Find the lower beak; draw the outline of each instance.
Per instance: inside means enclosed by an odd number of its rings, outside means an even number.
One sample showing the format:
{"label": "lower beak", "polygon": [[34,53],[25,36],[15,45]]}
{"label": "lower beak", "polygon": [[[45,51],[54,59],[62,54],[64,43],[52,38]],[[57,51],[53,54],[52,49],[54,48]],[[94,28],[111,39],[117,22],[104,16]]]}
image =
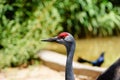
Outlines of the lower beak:
{"label": "lower beak", "polygon": [[51,38],[42,40],[40,41],[51,42],[56,42],[57,41],[57,37],[55,37]]}

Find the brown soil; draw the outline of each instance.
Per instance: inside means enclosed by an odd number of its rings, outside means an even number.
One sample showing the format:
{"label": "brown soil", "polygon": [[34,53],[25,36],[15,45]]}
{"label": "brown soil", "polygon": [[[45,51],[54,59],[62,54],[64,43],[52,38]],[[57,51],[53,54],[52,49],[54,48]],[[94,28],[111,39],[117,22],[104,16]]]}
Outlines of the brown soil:
{"label": "brown soil", "polygon": [[[64,72],[60,72],[50,69],[50,68],[43,65],[39,65],[41,66],[31,66],[27,68],[9,68],[5,69],[0,72],[0,80],[65,80],[64,77]],[[77,76],[76,80],[78,80],[93,80],[89,78],[89,79],[87,78],[89,77],[83,76]]]}

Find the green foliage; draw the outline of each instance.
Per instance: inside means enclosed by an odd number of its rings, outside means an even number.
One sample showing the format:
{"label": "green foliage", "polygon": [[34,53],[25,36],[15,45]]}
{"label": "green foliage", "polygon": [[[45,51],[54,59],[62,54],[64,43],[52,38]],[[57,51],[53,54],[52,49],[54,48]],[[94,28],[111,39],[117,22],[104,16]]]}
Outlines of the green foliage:
{"label": "green foliage", "polygon": [[28,64],[28,62],[34,60],[38,59],[38,57],[35,53],[44,46],[41,42],[40,40],[50,35],[54,35],[61,31],[62,29],[59,24],[60,20],[61,20],[58,12],[56,8],[54,7],[53,6],[54,1],[44,1],[42,2],[38,0],[30,0],[32,1],[26,0],[2,0],[4,1],[0,1],[0,40],[0,47],[1,45],[0,54],[0,68],[2,68],[10,66],[19,66],[23,64]]}
{"label": "green foliage", "polygon": [[35,53],[44,46],[41,42],[40,40],[49,36],[55,35],[61,31],[67,31],[79,37],[96,36],[107,36],[116,35],[120,34],[120,10],[119,6],[115,6],[115,4],[113,4],[114,0],[110,0],[112,1],[110,3],[109,0],[62,0],[64,1],[58,0],[9,0],[4,0],[0,1],[0,68],[6,67],[9,66],[18,66],[22,64],[28,64],[30,61],[38,59],[38,57]]}
{"label": "green foliage", "polygon": [[115,8],[114,8],[112,3],[107,0],[71,0],[73,1],[69,0],[65,0],[63,1],[57,0],[55,6],[57,7],[62,18],[62,26],[63,26],[65,31],[68,31],[75,35],[79,35],[79,37],[96,36],[108,36],[116,34],[117,36],[120,32],[120,16],[115,10]]}

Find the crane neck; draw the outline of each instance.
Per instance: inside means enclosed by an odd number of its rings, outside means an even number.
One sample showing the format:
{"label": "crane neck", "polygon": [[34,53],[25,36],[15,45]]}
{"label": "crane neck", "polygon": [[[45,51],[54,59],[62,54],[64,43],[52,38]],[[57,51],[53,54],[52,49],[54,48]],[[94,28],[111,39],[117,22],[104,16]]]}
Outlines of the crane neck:
{"label": "crane neck", "polygon": [[75,40],[74,42],[69,44],[66,46],[67,50],[67,58],[66,63],[65,76],[65,80],[74,80],[73,65],[72,67],[74,53],[75,49]]}

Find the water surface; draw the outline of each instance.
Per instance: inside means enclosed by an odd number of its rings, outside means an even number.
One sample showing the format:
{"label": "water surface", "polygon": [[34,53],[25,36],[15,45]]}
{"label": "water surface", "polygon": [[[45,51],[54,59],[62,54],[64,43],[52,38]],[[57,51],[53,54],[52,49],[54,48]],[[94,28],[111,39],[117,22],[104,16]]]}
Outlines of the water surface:
{"label": "water surface", "polygon": [[[113,63],[114,61],[120,57],[120,37],[110,37],[108,38],[98,38],[86,39],[82,39],[76,40],[76,47],[74,59],[76,61],[78,57],[80,57],[90,60],[95,60],[101,53],[102,52],[104,51],[105,53],[105,61],[103,65],[101,66],[103,67],[107,67]],[[65,47],[62,45],[54,43],[48,43],[46,49],[47,49],[58,52],[65,54],[66,52]],[[84,65],[88,65],[90,64],[86,64]]]}

